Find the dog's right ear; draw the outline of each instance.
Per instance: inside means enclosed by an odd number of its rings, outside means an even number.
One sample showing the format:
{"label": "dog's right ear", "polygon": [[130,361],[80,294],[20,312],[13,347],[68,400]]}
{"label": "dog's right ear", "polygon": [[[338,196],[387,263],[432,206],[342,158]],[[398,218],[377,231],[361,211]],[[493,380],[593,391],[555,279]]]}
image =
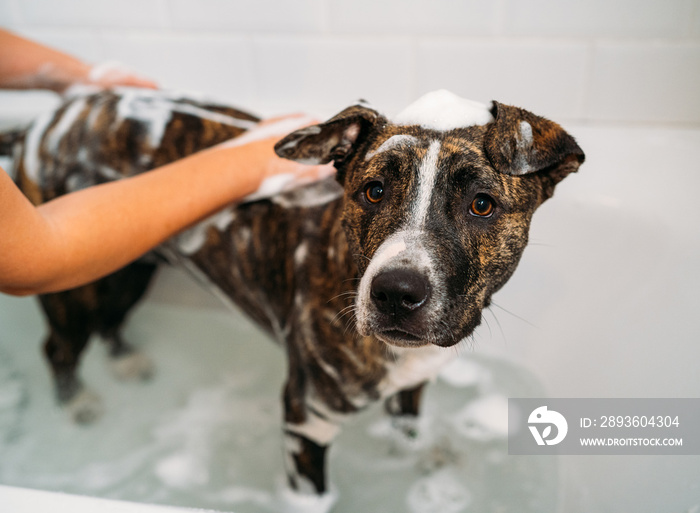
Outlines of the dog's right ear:
{"label": "dog's right ear", "polygon": [[372,128],[386,124],[386,119],[376,111],[364,105],[360,104],[349,107],[324,123],[303,128],[290,134],[278,142],[275,146],[275,151],[280,157],[311,165],[325,164],[332,161],[339,172],[338,179],[342,181],[343,166],[366,139]]}

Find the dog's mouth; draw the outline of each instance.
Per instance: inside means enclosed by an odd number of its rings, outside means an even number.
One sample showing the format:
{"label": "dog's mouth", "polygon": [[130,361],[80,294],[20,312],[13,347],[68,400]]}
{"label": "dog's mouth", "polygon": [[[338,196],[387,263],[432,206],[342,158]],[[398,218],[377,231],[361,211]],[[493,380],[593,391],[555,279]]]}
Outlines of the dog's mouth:
{"label": "dog's mouth", "polygon": [[394,328],[375,333],[375,337],[388,344],[399,347],[420,347],[430,344],[422,338],[416,335],[400,329]]}

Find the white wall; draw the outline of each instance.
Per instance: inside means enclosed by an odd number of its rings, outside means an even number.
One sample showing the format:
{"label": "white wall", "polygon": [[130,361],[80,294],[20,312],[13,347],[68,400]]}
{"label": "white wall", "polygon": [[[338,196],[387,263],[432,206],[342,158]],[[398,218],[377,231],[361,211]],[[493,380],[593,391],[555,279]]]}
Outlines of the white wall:
{"label": "white wall", "polygon": [[[0,0],[0,25],[96,62],[115,59],[159,80],[164,86],[205,91],[265,114],[301,110],[327,116],[361,96],[391,114],[428,89],[447,88],[468,98],[517,104],[560,121],[700,124],[700,0],[119,0]],[[0,99],[0,118],[27,108],[26,97],[4,94]]]}

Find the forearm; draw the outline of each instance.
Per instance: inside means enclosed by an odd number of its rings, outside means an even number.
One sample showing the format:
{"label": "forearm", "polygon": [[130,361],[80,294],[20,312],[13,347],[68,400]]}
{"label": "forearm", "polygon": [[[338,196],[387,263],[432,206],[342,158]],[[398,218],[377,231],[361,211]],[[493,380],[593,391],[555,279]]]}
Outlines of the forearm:
{"label": "forearm", "polygon": [[0,240],[5,249],[0,257],[0,290],[17,295],[41,293],[74,287],[101,277],[131,262],[184,228],[224,207],[236,198],[241,198],[255,191],[264,175],[260,170],[275,163],[270,157],[272,142],[262,141],[258,144],[208,150],[139,176],[73,193],[35,208],[23,197],[12,207],[12,202],[5,202],[5,208],[0,207]]}
{"label": "forearm", "polygon": [[99,87],[126,86],[156,88],[157,84],[151,80],[140,76],[114,63],[106,63],[93,67],[72,56],[45,46],[2,29],[0,29],[0,88],[11,89],[49,89],[60,93],[72,85],[78,83],[95,85]]}
{"label": "forearm", "polygon": [[29,89],[40,88],[61,91],[71,83],[84,81],[89,74],[90,66],[71,56],[23,38],[7,31],[0,29],[0,88],[23,89]]}

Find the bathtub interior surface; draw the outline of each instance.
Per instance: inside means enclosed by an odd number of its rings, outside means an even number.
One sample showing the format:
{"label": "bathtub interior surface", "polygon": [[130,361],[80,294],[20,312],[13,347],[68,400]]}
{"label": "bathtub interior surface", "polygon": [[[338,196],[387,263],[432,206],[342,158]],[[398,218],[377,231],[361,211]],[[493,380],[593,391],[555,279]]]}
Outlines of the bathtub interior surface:
{"label": "bathtub interior surface", "polygon": [[[685,512],[700,509],[700,457],[516,457],[507,455],[505,407],[507,397],[698,397],[700,385],[698,333],[700,304],[700,201],[700,170],[694,154],[700,146],[700,130],[568,126],[588,155],[581,172],[563,181],[554,197],[535,214],[529,246],[513,278],[496,297],[474,339],[458,348],[461,360],[428,388],[419,439],[409,444],[393,436],[380,407],[362,413],[348,423],[330,453],[330,477],[340,495],[335,511],[486,512],[586,512],[590,511]],[[178,271],[166,270],[146,301],[132,316],[125,335],[155,359],[158,374],[146,384],[117,382],[107,370],[104,347],[94,340],[82,363],[83,380],[104,399],[105,415],[94,426],[73,426],[54,403],[48,369],[39,353],[44,323],[33,299],[0,296],[0,484],[136,501],[242,512],[279,511],[277,492],[282,474],[279,395],[286,368],[282,351],[237,314],[224,309]]]}
{"label": "bathtub interior surface", "polygon": [[[132,340],[145,340],[144,347],[158,363],[158,373],[151,383],[119,383],[107,372],[104,350],[95,340],[82,365],[84,381],[102,396],[106,412],[97,424],[87,427],[72,425],[53,402],[46,366],[38,359],[38,343],[43,329],[33,301],[2,298],[2,326],[11,328],[2,337],[2,416],[0,483],[125,500],[242,512],[278,512],[277,492],[282,476],[280,392],[284,375],[284,359],[281,351],[242,319],[225,312],[170,305],[146,304],[134,315],[126,335]],[[428,392],[421,427],[422,436],[409,443],[396,436],[380,407],[352,418],[330,453],[330,476],[340,495],[335,511],[369,511],[384,504],[388,511],[398,505],[417,511],[466,511],[467,505],[485,512],[497,500],[501,511],[520,511],[524,500],[533,506],[525,511],[551,511],[557,501],[556,462],[545,458],[507,458],[507,397],[519,390],[539,394],[537,380],[506,361],[477,357],[458,361]]]}

